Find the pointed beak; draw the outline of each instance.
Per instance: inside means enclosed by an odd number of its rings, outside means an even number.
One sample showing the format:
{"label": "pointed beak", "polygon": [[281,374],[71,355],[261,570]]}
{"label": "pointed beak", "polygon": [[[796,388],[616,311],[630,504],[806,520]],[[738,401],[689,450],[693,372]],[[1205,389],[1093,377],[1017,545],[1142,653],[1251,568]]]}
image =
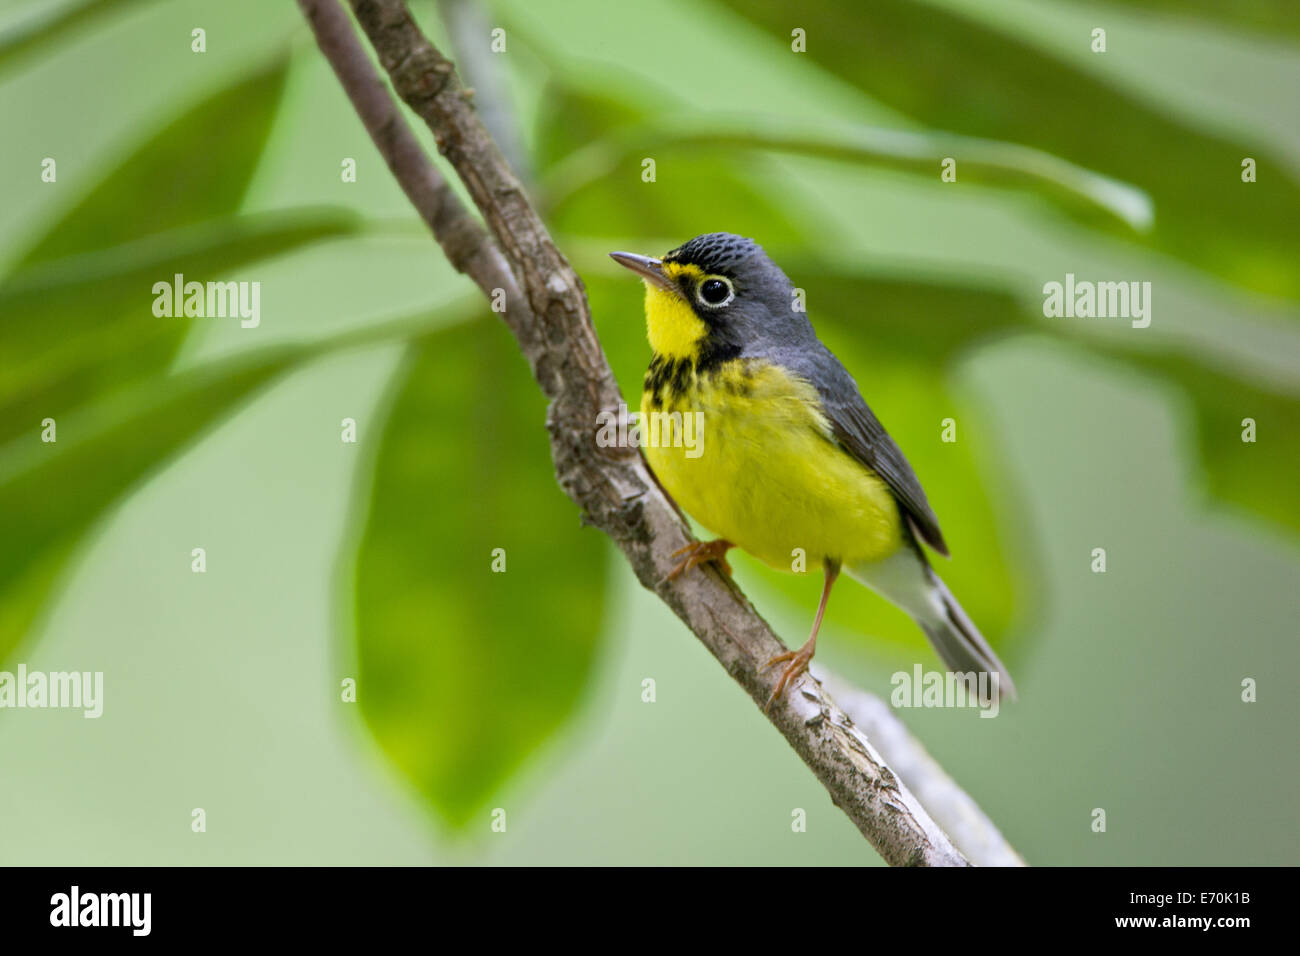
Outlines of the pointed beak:
{"label": "pointed beak", "polygon": [[620,264],[641,276],[644,280],[672,293],[680,293],[677,288],[663,273],[661,260],[654,258],[627,252],[616,251],[609,253],[610,257]]}

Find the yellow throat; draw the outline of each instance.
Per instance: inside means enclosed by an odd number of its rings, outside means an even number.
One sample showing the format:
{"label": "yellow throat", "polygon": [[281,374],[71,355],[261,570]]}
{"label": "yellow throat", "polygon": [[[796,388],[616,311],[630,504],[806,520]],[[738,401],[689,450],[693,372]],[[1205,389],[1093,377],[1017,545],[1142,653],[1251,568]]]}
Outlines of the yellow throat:
{"label": "yellow throat", "polygon": [[[700,343],[707,333],[707,327],[683,298],[646,281],[645,308],[649,343],[656,354],[669,359],[691,358],[697,355]],[[704,274],[697,266],[666,262],[663,266],[664,276],[675,281],[683,276],[699,278]]]}

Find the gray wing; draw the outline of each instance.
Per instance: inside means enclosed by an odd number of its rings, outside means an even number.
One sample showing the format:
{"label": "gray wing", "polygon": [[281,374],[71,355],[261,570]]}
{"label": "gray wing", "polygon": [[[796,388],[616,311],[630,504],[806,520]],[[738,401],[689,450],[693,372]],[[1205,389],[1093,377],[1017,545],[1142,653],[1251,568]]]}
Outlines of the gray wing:
{"label": "gray wing", "polygon": [[898,501],[916,534],[936,551],[946,557],[949,553],[936,517],[918,478],[902,452],[864,401],[853,378],[834,355],[818,342],[816,347],[782,351],[781,364],[799,373],[816,387],[836,439],[844,450],[883,479]]}

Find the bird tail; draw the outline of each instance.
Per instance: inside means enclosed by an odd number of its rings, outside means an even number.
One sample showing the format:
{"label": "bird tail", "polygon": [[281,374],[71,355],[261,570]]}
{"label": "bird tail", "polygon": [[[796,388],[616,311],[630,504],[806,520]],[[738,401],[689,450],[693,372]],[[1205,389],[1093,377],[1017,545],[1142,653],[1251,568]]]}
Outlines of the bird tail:
{"label": "bird tail", "polygon": [[925,634],[948,669],[956,674],[987,673],[1002,697],[1017,698],[1014,684],[1007,670],[943,581],[938,577],[915,545],[910,542],[895,555],[881,561],[845,566],[848,574],[912,616]]}

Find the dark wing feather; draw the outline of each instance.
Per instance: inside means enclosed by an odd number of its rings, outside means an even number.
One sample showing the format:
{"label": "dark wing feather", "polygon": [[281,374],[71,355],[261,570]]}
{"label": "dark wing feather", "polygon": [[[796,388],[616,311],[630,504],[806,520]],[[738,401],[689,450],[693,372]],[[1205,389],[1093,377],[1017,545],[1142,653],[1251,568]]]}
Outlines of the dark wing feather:
{"label": "dark wing feather", "polygon": [[800,374],[818,389],[825,414],[840,445],[855,459],[879,475],[886,483],[898,501],[916,534],[936,551],[946,557],[949,553],[937,520],[918,478],[902,452],[864,401],[853,378],[834,355],[818,343],[818,348],[786,351],[780,362]]}

